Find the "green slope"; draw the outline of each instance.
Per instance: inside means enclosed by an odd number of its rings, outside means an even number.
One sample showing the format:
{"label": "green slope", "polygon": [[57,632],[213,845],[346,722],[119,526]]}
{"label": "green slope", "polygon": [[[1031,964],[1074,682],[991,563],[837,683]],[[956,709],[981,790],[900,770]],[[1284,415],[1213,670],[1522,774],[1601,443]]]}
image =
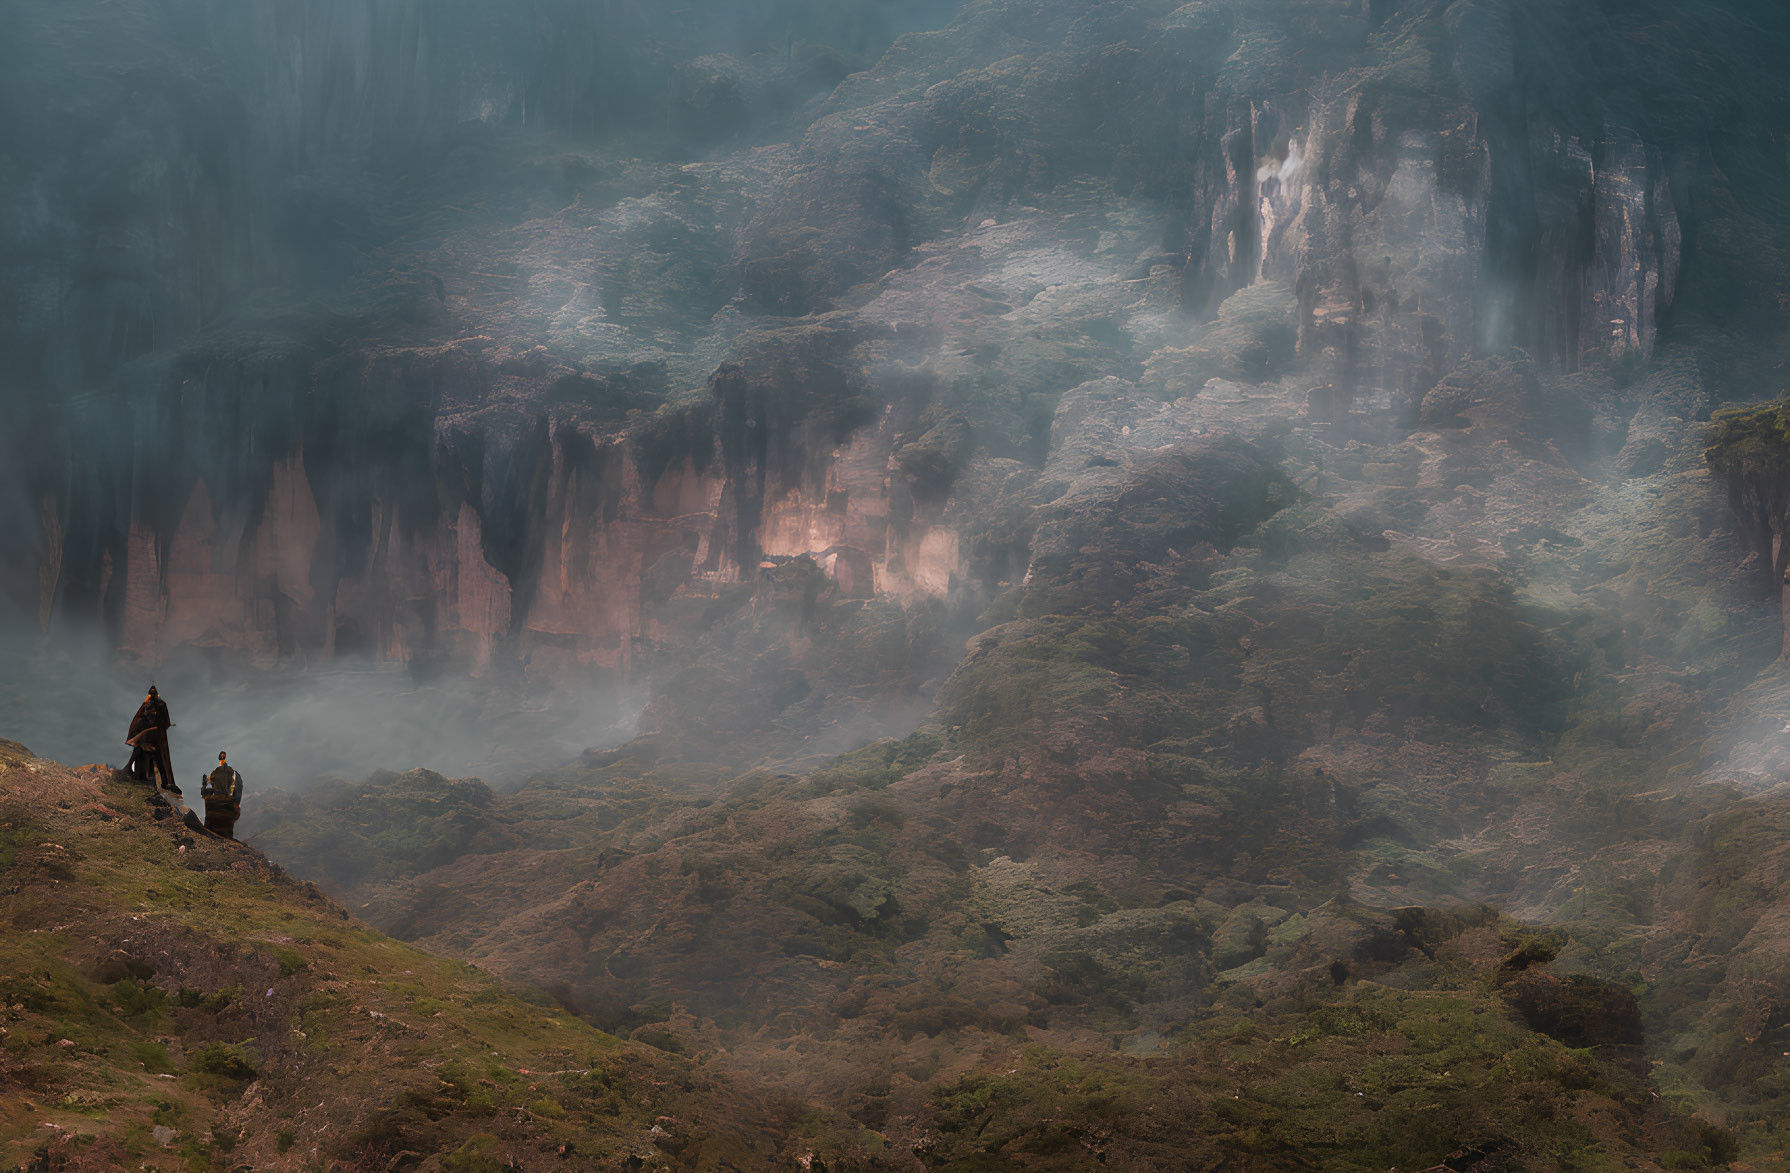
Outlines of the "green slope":
{"label": "green slope", "polygon": [[[77,771],[37,759],[14,742],[0,746],[0,1165],[36,1168],[321,1169],[608,1167],[749,1168],[782,1164],[829,1144],[824,1118],[768,1102],[706,1075],[694,1061],[622,1042],[589,1026],[543,997],[517,994],[472,966],[431,956],[376,933],[248,848],[194,833],[147,802],[147,791],[96,766]],[[809,1138],[779,1139],[799,1117]]]}

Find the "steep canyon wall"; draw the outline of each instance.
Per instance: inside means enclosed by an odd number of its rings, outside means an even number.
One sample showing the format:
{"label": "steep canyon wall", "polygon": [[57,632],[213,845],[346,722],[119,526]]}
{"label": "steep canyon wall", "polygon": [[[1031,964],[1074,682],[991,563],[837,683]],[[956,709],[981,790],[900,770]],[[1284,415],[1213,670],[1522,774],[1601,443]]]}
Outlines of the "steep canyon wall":
{"label": "steep canyon wall", "polygon": [[[606,428],[516,407],[457,416],[423,391],[413,435],[357,443],[344,461],[339,434],[294,434],[285,450],[244,454],[228,460],[165,463],[142,474],[150,484],[118,532],[96,534],[76,503],[46,495],[38,537],[40,557],[14,578],[37,588],[33,609],[47,625],[110,624],[121,652],[152,665],[186,649],[228,653],[260,666],[322,663],[344,654],[481,672],[497,661],[550,672],[591,666],[627,673],[642,651],[690,638],[703,605],[752,581],[762,561],[812,556],[848,596],[946,597],[960,569],[951,528],[912,514],[892,523],[890,455],[900,415],[891,407],[846,437],[807,437],[803,420],[767,447],[754,441],[772,423],[763,405],[779,388],[752,384],[736,370],[718,379],[715,400],[653,418],[650,427]],[[389,364],[375,364],[366,379],[392,378]]]}
{"label": "steep canyon wall", "polygon": [[[973,458],[1041,466],[1057,397],[1086,380],[1119,374],[1168,401],[1298,377],[1311,419],[1383,433],[1413,426],[1423,396],[1466,357],[1516,348],[1562,372],[1647,355],[1718,303],[1727,198],[1768,117],[1639,93],[1620,79],[1711,32],[1643,24],[1643,14],[1523,3],[1098,6],[1014,2],[970,5],[947,30],[904,36],[875,66],[749,108],[788,143],[753,143],[744,123],[652,167],[628,157],[638,94],[577,88],[602,70],[600,28],[545,43],[522,22],[454,10],[197,6],[181,28],[131,9],[143,53],[172,60],[199,42],[221,62],[279,58],[281,70],[208,74],[217,92],[138,101],[103,68],[122,51],[115,34],[45,7],[30,61],[41,82],[92,79],[8,147],[45,196],[8,220],[8,405],[19,425],[1,484],[12,608],[43,627],[100,624],[122,651],[151,664],[193,648],[268,664],[360,655],[456,670],[603,668],[623,673],[697,629],[714,600],[749,587],[763,562],[812,556],[847,596],[945,599],[1023,574],[1023,534],[996,558],[964,537],[999,496],[990,478],[959,480]],[[746,52],[757,31],[650,60],[659,111],[788,67]],[[56,197],[94,187],[48,134],[105,126],[96,146],[136,164],[113,205]],[[1588,39],[1613,47],[1610,62],[1570,51]]]}

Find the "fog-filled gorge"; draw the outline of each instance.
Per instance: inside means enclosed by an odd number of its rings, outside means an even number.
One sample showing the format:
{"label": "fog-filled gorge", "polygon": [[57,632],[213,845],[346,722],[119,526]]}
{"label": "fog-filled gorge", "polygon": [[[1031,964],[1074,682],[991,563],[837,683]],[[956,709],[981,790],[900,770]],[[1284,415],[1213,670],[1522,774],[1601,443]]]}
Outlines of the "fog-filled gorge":
{"label": "fog-filled gorge", "polygon": [[73,643],[47,650],[40,635],[24,634],[8,640],[0,691],[14,728],[31,728],[36,750],[63,762],[123,762],[130,752],[124,743],[125,726],[151,682],[168,698],[178,732],[172,738],[176,781],[194,792],[221,750],[232,751],[235,763],[255,786],[303,789],[323,778],[359,779],[377,771],[425,767],[456,777],[480,777],[495,787],[521,782],[534,772],[556,768],[590,748],[606,748],[632,734],[640,703],[616,688],[529,685],[451,677],[420,681],[402,667],[346,663],[316,672],[268,676],[225,666],[183,665],[154,672],[117,666],[105,648]]}
{"label": "fog-filled gorge", "polygon": [[[0,1165],[39,1169],[642,1169],[1765,1170],[1790,1168],[1790,405],[1789,9],[1759,0],[518,0],[24,0],[0,16]],[[151,682],[168,701],[179,804],[121,773],[126,727]],[[240,814],[198,792],[221,749],[246,780]]]}

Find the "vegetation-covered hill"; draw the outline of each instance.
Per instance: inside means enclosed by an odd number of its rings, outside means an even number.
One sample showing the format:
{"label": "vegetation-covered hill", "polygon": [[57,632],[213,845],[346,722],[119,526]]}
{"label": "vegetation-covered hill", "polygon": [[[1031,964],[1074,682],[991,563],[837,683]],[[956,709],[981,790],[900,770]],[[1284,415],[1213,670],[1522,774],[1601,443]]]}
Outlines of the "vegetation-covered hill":
{"label": "vegetation-covered hill", "polygon": [[[1761,790],[1753,740],[1784,706],[1770,668],[1777,616],[1758,603],[1691,426],[1660,436],[1648,410],[1633,411],[1633,440],[1666,448],[1644,474],[1587,481],[1525,405],[1540,388],[1621,408],[1610,383],[1527,380],[1524,366],[1490,362],[1449,377],[1458,417],[1385,444],[1343,443],[1302,431],[1254,446],[1191,440],[1165,457],[1156,436],[1106,425],[1150,416],[1109,386],[1066,396],[1038,504],[1031,575],[996,602],[918,731],[813,765],[738,766],[669,728],[505,793],[420,772],[270,799],[256,839],[393,932],[539,982],[607,1030],[700,1054],[742,1079],[788,1087],[933,1160],[1074,1167],[1098,1147],[1121,1166],[1176,1168],[1171,1152],[1337,1168],[1545,1169],[1720,1166],[1743,1150],[1755,1168],[1778,1168],[1785,1117],[1776,1026],[1781,795]],[[723,696],[760,649],[804,641],[824,663],[826,624],[861,604],[821,589],[808,612],[763,619],[706,664]],[[1606,1100],[1667,1113],[1610,1129]],[[1376,1095],[1357,1082],[1369,1070],[1409,1099]],[[1594,1067],[1561,1075],[1556,1044]],[[1652,372],[1654,394],[1672,394],[1671,370]],[[1050,471],[1069,468],[1073,486],[1055,493]],[[1175,1125],[1144,1127],[1175,1104]]]}
{"label": "vegetation-covered hill", "polygon": [[141,787],[100,768],[66,769],[5,741],[0,753],[0,1163],[29,1169],[313,1169],[760,1168],[792,1165],[800,1154],[858,1145],[851,1128],[835,1134],[824,1117],[722,1081],[693,1061],[604,1035],[544,996],[518,993],[463,962],[434,957],[369,929],[308,885],[290,879],[250,848],[189,830]]}
{"label": "vegetation-covered hill", "polygon": [[[1337,901],[1274,928],[1265,945],[1282,965],[1304,968],[1344,956],[1348,973],[1190,1027],[1151,1057],[1081,1053],[1027,1039],[1022,1020],[995,1029],[973,1065],[922,1044],[898,1068],[927,1089],[892,1136],[749,1092],[715,1073],[711,1046],[663,1028],[625,1044],[546,998],[519,996],[464,963],[436,958],[370,930],[245,847],[192,832],[139,788],[96,767],[70,771],[5,742],[0,793],[5,932],[0,1137],[8,1161],[27,1169],[309,1169],[868,1168],[1283,1168],[1362,1169],[1447,1163],[1454,1169],[1701,1167],[1728,1154],[1733,1141],[1649,1091],[1634,996],[1616,985],[1546,972],[1557,945],[1483,909],[1382,914]],[[1044,1003],[1101,998],[1120,1017],[1124,1000],[1090,955],[1061,959]],[[907,1034],[924,1041],[969,1004],[910,1005]]]}

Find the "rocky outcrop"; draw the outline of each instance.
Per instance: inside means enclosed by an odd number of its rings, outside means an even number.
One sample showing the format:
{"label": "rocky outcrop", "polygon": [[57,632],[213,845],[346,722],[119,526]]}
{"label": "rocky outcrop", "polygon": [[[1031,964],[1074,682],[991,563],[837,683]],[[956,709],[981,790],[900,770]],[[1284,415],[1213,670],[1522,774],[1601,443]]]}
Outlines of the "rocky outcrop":
{"label": "rocky outcrop", "polygon": [[[36,577],[39,609],[54,624],[113,618],[121,650],[153,665],[187,648],[234,652],[258,664],[319,662],[350,655],[483,672],[496,661],[547,671],[594,666],[627,674],[646,648],[693,639],[690,608],[756,576],[761,565],[811,557],[848,597],[946,598],[964,571],[954,529],[905,498],[896,518],[892,453],[903,430],[897,414],[851,398],[844,368],[807,369],[803,346],[850,346],[846,333],[817,340],[812,333],[761,348],[717,374],[707,400],[622,428],[515,405],[457,412],[454,400],[477,395],[443,383],[481,377],[482,364],[465,353],[402,356],[361,373],[342,397],[375,396],[393,375],[415,386],[398,433],[349,455],[335,449],[341,436],[309,427],[261,466],[248,456],[189,470],[183,485],[155,487],[161,509],[141,511],[116,535],[71,531],[54,496],[42,517],[41,549],[100,546],[97,575],[71,552]],[[818,401],[800,403],[797,388],[805,377]]]}

